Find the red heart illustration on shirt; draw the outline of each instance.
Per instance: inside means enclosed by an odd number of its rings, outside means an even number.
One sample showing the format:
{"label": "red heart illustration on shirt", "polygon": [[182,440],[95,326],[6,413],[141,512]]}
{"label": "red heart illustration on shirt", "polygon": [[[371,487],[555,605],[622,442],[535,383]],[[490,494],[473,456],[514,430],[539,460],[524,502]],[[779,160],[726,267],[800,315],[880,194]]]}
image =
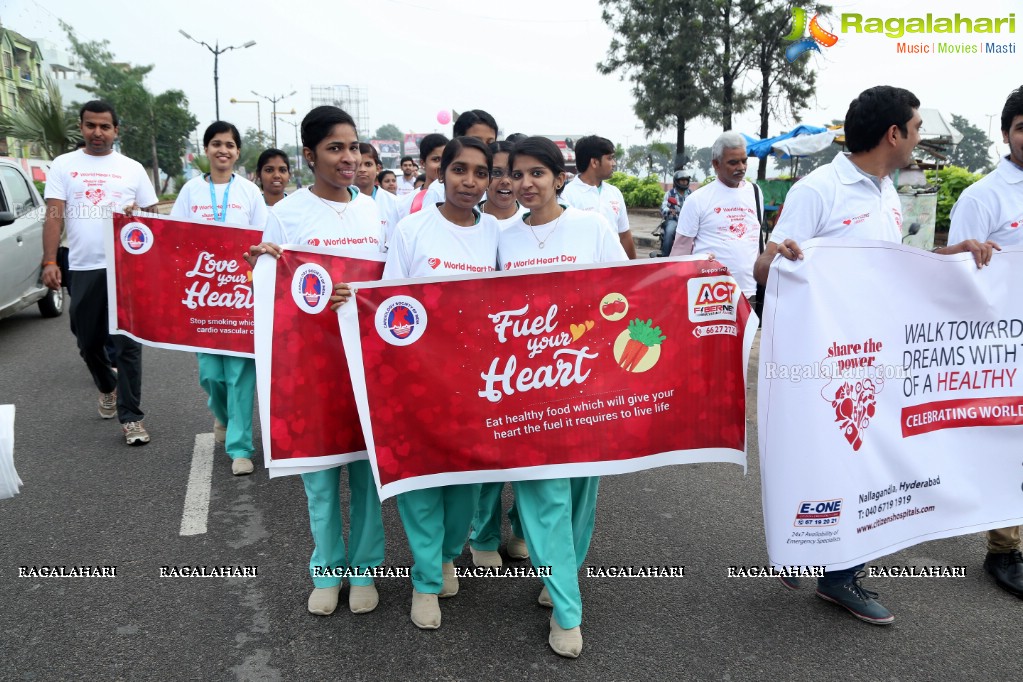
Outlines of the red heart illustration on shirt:
{"label": "red heart illustration on shirt", "polygon": [[719,207],[715,207],[714,211],[716,212],[714,213],[719,213],[721,212],[721,208]]}
{"label": "red heart illustration on shirt", "polygon": [[76,172],[71,172],[70,175],[72,178],[76,178],[78,175],[78,173]]}
{"label": "red heart illustration on shirt", "polygon": [[98,205],[99,202],[104,198],[105,194],[102,188],[96,188],[85,191],[85,197],[89,199],[94,205]]}
{"label": "red heart illustration on shirt", "polygon": [[1019,226],[1019,222],[1018,221],[1016,222],[1011,223],[1011,227],[1013,228],[1017,228]]}
{"label": "red heart illustration on shirt", "polygon": [[198,205],[193,205],[192,207],[192,211],[195,212],[197,212],[198,208]]}
{"label": "red heart illustration on shirt", "polygon": [[432,269],[436,269],[439,265],[441,261],[437,258],[431,258],[427,260],[429,265]]}
{"label": "red heart illustration on shirt", "polygon": [[511,268],[511,263],[510,261],[506,263],[503,268],[505,270],[510,270]]}
{"label": "red heart illustration on shirt", "polygon": [[308,241],[312,245],[318,246],[320,244],[320,240],[317,238],[313,238]]}
{"label": "red heart illustration on shirt", "polygon": [[843,221],[843,224],[848,225],[852,223],[851,219],[847,219]]}

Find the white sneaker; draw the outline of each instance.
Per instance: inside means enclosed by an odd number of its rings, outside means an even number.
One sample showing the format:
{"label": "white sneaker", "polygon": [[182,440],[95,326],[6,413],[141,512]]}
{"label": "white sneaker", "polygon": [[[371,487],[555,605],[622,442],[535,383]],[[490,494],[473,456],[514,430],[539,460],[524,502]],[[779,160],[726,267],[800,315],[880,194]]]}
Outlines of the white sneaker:
{"label": "white sneaker", "polygon": [[440,627],[441,621],[441,613],[438,600],[438,595],[434,594],[420,593],[414,590],[413,592],[411,610],[410,616],[413,623],[421,629],[436,629]]}
{"label": "white sneaker", "polygon": [[368,585],[350,585],[349,602],[350,611],[355,614],[369,613],[375,609],[379,602],[379,596],[374,584]]}
{"label": "white sneaker", "polygon": [[252,474],[254,470],[254,466],[251,460],[252,459],[239,457],[232,460],[232,473],[236,476]]}
{"label": "white sneaker", "polygon": [[314,615],[327,616],[331,615],[336,609],[341,585],[325,588],[314,588],[309,597],[307,607],[309,612]]}
{"label": "white sneaker", "polygon": [[563,629],[552,615],[550,622],[549,644],[556,653],[564,657],[573,658],[577,658],[582,651],[583,643],[580,625],[570,629]]}
{"label": "white sneaker", "polygon": [[122,424],[122,428],[127,444],[131,446],[143,445],[150,442],[150,436],[144,427],[142,420]]}
{"label": "white sneaker", "polygon": [[482,550],[477,550],[470,545],[470,550],[474,565],[478,567],[502,567],[503,563],[500,553],[496,551]]}
{"label": "white sneaker", "polygon": [[99,416],[104,419],[110,419],[117,416],[117,395],[115,390],[109,393],[100,393],[98,401],[99,405],[98,410]]}
{"label": "white sneaker", "polygon": [[454,567],[453,562],[447,562],[442,564],[443,582],[441,591],[437,596],[441,598],[446,598],[454,596],[458,593],[459,587],[459,582]]}
{"label": "white sneaker", "polygon": [[226,439],[226,425],[222,423],[217,419],[215,418],[213,429],[214,436],[216,442],[221,443],[225,443]]}
{"label": "white sneaker", "polygon": [[510,557],[516,559],[529,559],[529,553],[526,542],[523,538],[512,536],[507,543],[507,552]]}

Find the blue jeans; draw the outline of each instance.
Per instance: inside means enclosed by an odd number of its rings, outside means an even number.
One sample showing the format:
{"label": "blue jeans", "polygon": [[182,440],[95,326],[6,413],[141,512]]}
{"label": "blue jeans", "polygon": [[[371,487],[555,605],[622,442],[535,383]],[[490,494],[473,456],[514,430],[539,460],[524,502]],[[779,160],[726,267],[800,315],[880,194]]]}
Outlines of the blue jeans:
{"label": "blue jeans", "polygon": [[675,240],[677,227],[677,219],[670,219],[665,222],[664,233],[662,236],[661,257],[665,257],[669,256]]}
{"label": "blue jeans", "polygon": [[859,565],[836,571],[832,571],[826,572],[824,577],[818,578],[818,586],[833,586],[851,582],[856,574],[864,568],[865,564],[859,564]]}

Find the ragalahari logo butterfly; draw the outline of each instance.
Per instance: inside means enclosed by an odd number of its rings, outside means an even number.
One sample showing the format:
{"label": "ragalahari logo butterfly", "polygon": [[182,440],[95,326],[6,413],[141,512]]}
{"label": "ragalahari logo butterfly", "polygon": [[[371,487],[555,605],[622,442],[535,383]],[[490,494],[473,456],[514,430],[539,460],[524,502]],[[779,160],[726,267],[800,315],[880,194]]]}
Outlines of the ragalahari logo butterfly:
{"label": "ragalahari logo butterfly", "polygon": [[789,41],[795,41],[785,49],[785,54],[788,61],[793,62],[802,55],[810,51],[821,52],[821,47],[830,48],[838,42],[838,36],[820,26],[821,14],[814,14],[807,27],[807,12],[804,8],[792,7],[793,24],[791,32],[782,39]]}

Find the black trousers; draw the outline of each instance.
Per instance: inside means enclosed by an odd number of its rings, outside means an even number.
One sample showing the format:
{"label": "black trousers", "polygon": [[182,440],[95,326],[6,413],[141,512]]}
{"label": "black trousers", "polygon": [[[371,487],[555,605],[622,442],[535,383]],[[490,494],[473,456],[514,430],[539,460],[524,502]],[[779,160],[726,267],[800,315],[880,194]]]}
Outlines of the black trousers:
{"label": "black trousers", "polygon": [[[140,407],[141,397],[141,344],[124,335],[108,333],[108,317],[106,269],[73,272],[74,284],[71,296],[70,317],[81,355],[86,364],[99,391],[107,394],[117,388],[117,402],[118,418],[121,423],[140,421],[145,416]],[[112,339],[116,354],[116,364],[119,372],[114,372],[104,346],[108,339]]]}

